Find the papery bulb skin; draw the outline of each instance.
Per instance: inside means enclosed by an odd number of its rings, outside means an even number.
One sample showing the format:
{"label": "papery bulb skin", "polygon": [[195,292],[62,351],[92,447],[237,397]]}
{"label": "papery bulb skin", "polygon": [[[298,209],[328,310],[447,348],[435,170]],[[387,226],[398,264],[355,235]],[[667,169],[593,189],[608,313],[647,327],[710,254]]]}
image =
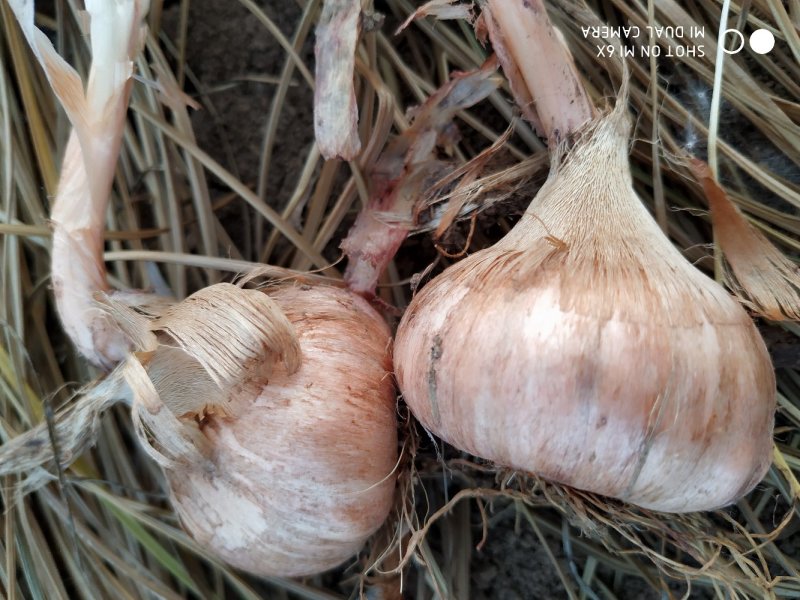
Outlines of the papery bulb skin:
{"label": "papery bulb skin", "polygon": [[260,575],[298,576],[318,573],[336,566],[356,554],[387,517],[393,502],[397,448],[395,393],[391,373],[391,334],[385,322],[365,300],[348,291],[326,286],[288,286],[269,291],[294,326],[302,354],[302,365],[290,376],[279,364],[259,393],[241,395],[229,407],[233,417],[210,417],[201,429],[214,449],[207,466],[166,472],[174,506],[186,531],[230,565]]}
{"label": "papery bulb skin", "polygon": [[750,318],[734,298],[686,261],[663,234],[635,194],[628,165],[628,120],[619,108],[590,127],[544,185],[519,223],[495,246],[476,253],[444,271],[416,295],[398,327],[394,352],[397,380],[406,403],[426,428],[456,447],[496,463],[655,510],[680,513],[728,505],[753,488],[769,466],[776,393],[774,374],[766,348]]}

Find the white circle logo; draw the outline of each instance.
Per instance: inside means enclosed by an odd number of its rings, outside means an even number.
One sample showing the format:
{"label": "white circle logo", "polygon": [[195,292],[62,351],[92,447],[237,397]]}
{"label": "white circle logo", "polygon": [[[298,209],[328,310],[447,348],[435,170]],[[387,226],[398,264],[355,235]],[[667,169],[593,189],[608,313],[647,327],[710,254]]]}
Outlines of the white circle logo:
{"label": "white circle logo", "polygon": [[758,54],[765,54],[771,51],[775,44],[775,39],[773,34],[769,30],[761,28],[755,31],[752,34],[749,41],[751,49]]}
{"label": "white circle logo", "polygon": [[744,46],[745,42],[744,37],[742,33],[736,29],[731,28],[725,30],[725,37],[730,33],[732,33],[739,37],[739,44],[736,48],[731,50],[727,50],[724,46],[724,41],[723,44],[723,51],[728,54],[736,54],[741,51]]}

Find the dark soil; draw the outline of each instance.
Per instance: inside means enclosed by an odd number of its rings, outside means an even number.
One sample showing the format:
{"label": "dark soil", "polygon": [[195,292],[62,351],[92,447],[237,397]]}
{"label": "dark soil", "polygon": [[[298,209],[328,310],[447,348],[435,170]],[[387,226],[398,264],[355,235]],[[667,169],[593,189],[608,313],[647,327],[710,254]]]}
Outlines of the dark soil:
{"label": "dark soil", "polygon": [[[186,46],[186,66],[197,81],[187,76],[185,89],[203,105],[205,109],[192,112],[192,124],[200,146],[252,189],[257,189],[266,124],[277,83],[263,82],[280,79],[287,53],[259,20],[239,2],[215,2],[211,0],[196,0],[191,3]],[[282,206],[293,191],[309,147],[313,142],[312,93],[296,70],[283,105],[273,149],[264,200],[272,206]],[[295,2],[264,3],[259,5],[290,42],[302,12]],[[244,248],[245,222],[241,218],[241,207],[231,206],[221,213],[221,220],[235,243]],[[176,3],[165,10],[162,22],[163,30],[170,39],[178,39],[180,16],[179,7]],[[313,34],[299,53],[308,65],[313,65]]]}

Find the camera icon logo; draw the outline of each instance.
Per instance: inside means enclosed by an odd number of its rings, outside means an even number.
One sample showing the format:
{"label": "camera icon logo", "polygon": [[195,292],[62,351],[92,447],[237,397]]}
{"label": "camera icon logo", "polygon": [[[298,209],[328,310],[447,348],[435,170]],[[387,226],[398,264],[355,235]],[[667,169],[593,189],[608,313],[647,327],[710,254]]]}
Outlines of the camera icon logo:
{"label": "camera icon logo", "polygon": [[[771,31],[762,28],[753,32],[750,37],[749,42],[751,50],[758,54],[766,54],[772,50],[775,44],[775,38]],[[729,33],[738,38],[738,45],[732,49],[722,48],[728,54],[736,54],[744,48],[745,42],[745,36],[737,29],[730,28],[725,31],[725,38],[727,42]]]}

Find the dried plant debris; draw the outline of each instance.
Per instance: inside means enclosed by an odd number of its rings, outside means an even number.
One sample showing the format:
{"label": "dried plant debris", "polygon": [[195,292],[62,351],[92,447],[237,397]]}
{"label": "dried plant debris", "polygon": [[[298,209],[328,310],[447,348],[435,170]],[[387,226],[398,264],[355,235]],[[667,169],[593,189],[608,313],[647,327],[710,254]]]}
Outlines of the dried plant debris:
{"label": "dried plant debris", "polygon": [[436,148],[451,144],[455,126],[452,121],[456,113],[475,104],[490,94],[499,85],[495,76],[497,62],[490,59],[478,70],[453,74],[449,81],[412,112],[412,125],[390,142],[381,154],[370,174],[370,201],[340,246],[349,259],[345,278],[350,288],[359,293],[372,293],[379,277],[413,226],[416,215],[423,205],[424,191],[452,169],[449,164],[439,159],[434,152]]}
{"label": "dried plant debris", "polygon": [[464,20],[470,22],[474,21],[473,7],[468,3],[462,3],[455,0],[431,0],[414,11],[402,24],[394,33],[398,34],[408,27],[413,21],[430,16],[440,20]]}
{"label": "dried plant debris", "polygon": [[315,57],[314,125],[316,139],[322,154],[326,159],[341,158],[347,160],[353,160],[360,152],[361,146],[358,130],[358,111],[354,85],[355,54],[361,23],[361,0],[325,0],[316,32]]}
{"label": "dried plant debris", "polygon": [[760,315],[773,320],[800,320],[800,274],[798,266],[777,249],[767,238],[752,226],[714,178],[707,164],[697,159],[692,159],[691,164],[693,172],[702,185],[710,206],[711,217],[716,237],[729,269],[727,278],[732,289],[744,304]]}

